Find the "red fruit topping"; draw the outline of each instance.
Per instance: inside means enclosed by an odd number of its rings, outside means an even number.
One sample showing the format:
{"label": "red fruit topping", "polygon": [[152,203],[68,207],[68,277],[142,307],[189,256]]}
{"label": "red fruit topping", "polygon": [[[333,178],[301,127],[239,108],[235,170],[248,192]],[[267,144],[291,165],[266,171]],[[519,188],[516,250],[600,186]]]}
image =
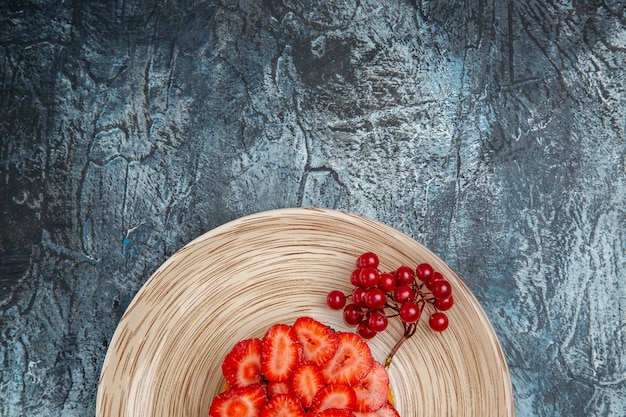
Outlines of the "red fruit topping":
{"label": "red fruit topping", "polygon": [[340,332],[336,334],[339,342],[336,352],[328,362],[322,366],[322,375],[327,383],[341,383],[351,385],[355,383],[366,375],[373,365],[374,360],[369,347],[365,341],[356,334],[347,332]]}
{"label": "red fruit topping", "polygon": [[365,295],[366,295],[368,290],[362,287],[357,287],[353,290],[352,295],[352,299],[353,303],[360,307],[366,307],[365,299]]}
{"label": "red fruit topping", "polygon": [[399,315],[402,320],[407,323],[413,323],[420,319],[421,311],[418,305],[412,302],[407,302],[401,306],[399,311]]}
{"label": "red fruit topping", "polygon": [[299,401],[294,397],[288,394],[281,394],[270,399],[261,410],[258,417],[305,417],[306,415]]}
{"label": "red fruit topping", "polygon": [[378,287],[384,291],[386,292],[390,292],[391,291],[395,288],[396,284],[396,279],[394,275],[390,273],[382,273],[384,274],[380,274],[380,277]]}
{"label": "red fruit topping", "polygon": [[296,369],[291,379],[291,393],[300,401],[304,408],[308,408],[311,407],[313,399],[319,390],[323,388],[325,384],[320,368],[314,364],[305,364]]}
{"label": "red fruit topping", "polygon": [[445,299],[452,295],[452,288],[449,282],[444,279],[435,281],[432,285],[431,292],[436,299]]}
{"label": "red fruit topping", "polygon": [[420,263],[416,268],[416,274],[417,278],[424,282],[427,282],[432,278],[434,271],[433,267],[430,264],[426,263]]}
{"label": "red fruit topping", "polygon": [[285,381],[281,382],[269,381],[267,385],[268,395],[271,398],[277,395],[282,394],[287,394],[291,393],[291,391],[289,383]]}
{"label": "red fruit topping", "polygon": [[382,310],[377,310],[372,312],[369,316],[368,321],[368,327],[375,332],[379,332],[383,331],[387,328],[388,324],[388,319]]}
{"label": "red fruit topping", "polygon": [[377,288],[373,288],[369,290],[365,293],[364,301],[367,307],[371,309],[379,309],[384,307],[386,303],[386,296],[383,290]]}
{"label": "red fruit topping", "polygon": [[448,298],[442,299],[435,299],[434,302],[434,306],[438,309],[442,311],[446,311],[450,309],[454,304],[454,299],[452,295],[451,294]]}
{"label": "red fruit topping", "polygon": [[410,285],[414,280],[414,274],[413,269],[407,266],[401,266],[396,269],[395,274],[397,285]]}
{"label": "red fruit topping", "polygon": [[[336,332],[329,327],[310,317],[299,317],[293,325],[275,324],[269,328],[262,339],[249,338],[235,344],[222,363],[222,369],[227,379],[226,390],[214,397],[209,410],[209,417],[348,417],[365,416],[364,411],[372,411],[378,407],[384,412],[383,404],[388,401],[389,379],[384,367],[373,359],[369,346],[360,335],[349,332]],[[371,309],[359,326],[365,329],[370,321],[375,328],[384,329],[387,318],[384,311]],[[382,417],[399,417],[392,414],[380,414]],[[377,417],[379,414],[371,414],[365,417]],[[362,317],[366,314],[359,308]]]}
{"label": "red fruit topping", "polygon": [[363,412],[353,411],[354,417],[401,417],[397,411],[391,403],[388,402],[379,409],[375,411],[367,412]]}
{"label": "red fruit topping", "polygon": [[355,407],[356,401],[356,394],[353,388],[345,384],[329,384],[317,392],[317,393],[313,399],[311,410],[318,413],[325,410],[333,408],[351,410]]}
{"label": "red fruit topping", "polygon": [[432,314],[429,319],[429,325],[433,331],[441,332],[444,331],[448,326],[448,318],[444,313],[438,312]]}
{"label": "red fruit topping", "polygon": [[[343,316],[345,323],[356,327],[356,333],[364,339],[370,339],[387,329],[390,317],[399,317],[404,331],[403,335],[392,348],[384,362],[387,367],[403,342],[415,335],[418,327],[417,323],[423,312],[435,312],[429,320],[430,328],[439,332],[448,328],[448,317],[443,313],[454,305],[451,285],[440,272],[435,270],[429,263],[424,262],[417,265],[414,270],[406,265],[401,265],[390,272],[379,269],[379,260],[372,252],[366,252],[359,256],[356,263],[356,267],[349,278],[354,286],[351,296],[353,303],[343,306]],[[328,301],[329,305],[343,305],[338,295],[335,299]]]}
{"label": "red fruit topping", "polygon": [[358,335],[365,339],[371,339],[376,336],[377,332],[370,327],[369,324],[369,320],[364,320],[360,323],[359,323],[356,330]]}
{"label": "red fruit topping", "polygon": [[370,267],[365,267],[361,269],[359,279],[361,286],[365,288],[370,288],[375,287],[378,283],[380,279],[380,275],[377,269]]}
{"label": "red fruit topping", "polygon": [[432,290],[434,284],[438,281],[443,280],[445,279],[441,273],[437,271],[436,271],[434,272],[433,273],[431,279],[425,283],[427,288],[430,290]]}
{"label": "red fruit topping", "polygon": [[359,324],[362,320],[364,316],[364,312],[360,307],[355,304],[349,304],[344,308],[343,315],[344,321],[349,325],[355,326]]}
{"label": "red fruit topping", "polygon": [[332,409],[328,409],[314,415],[316,416],[313,417],[355,417],[355,416],[351,411],[344,409],[330,408]]}
{"label": "red fruit topping", "polygon": [[338,310],[343,308],[346,303],[346,297],[344,293],[338,290],[333,290],[328,293],[327,298],[327,304],[330,308]]}
{"label": "red fruit topping", "polygon": [[351,274],[350,279],[351,284],[355,286],[355,287],[360,286],[360,268],[356,268]]}
{"label": "red fruit topping", "polygon": [[301,359],[302,345],[298,340],[295,331],[291,326],[284,324],[275,324],[268,329],[264,336],[262,341],[261,362],[261,367],[263,374],[268,381],[286,381],[299,364]]}
{"label": "red fruit topping", "polygon": [[374,362],[371,370],[367,375],[353,386],[356,396],[356,401],[355,410],[363,412],[366,411],[375,411],[381,408],[388,400],[389,380],[388,375],[382,364],[378,362]]}
{"label": "red fruit topping", "polygon": [[255,384],[244,387],[231,389],[222,393],[217,395],[212,401],[209,412],[209,417],[259,417],[259,410],[267,403],[267,395],[264,388],[261,384]]}
{"label": "red fruit topping", "polygon": [[410,286],[406,285],[401,285],[396,287],[393,291],[393,300],[399,303],[403,303],[414,300],[415,296],[415,292]]}
{"label": "red fruit topping", "polygon": [[371,252],[365,252],[360,255],[357,259],[356,264],[357,267],[366,267],[377,268],[379,264],[379,259],[377,255],[375,253]]}
{"label": "red fruit topping", "polygon": [[232,388],[238,388],[262,382],[261,363],[261,357],[262,343],[260,339],[253,338],[240,341],[234,345],[230,352],[226,356],[222,364],[222,371],[228,385]]}
{"label": "red fruit topping", "polygon": [[338,342],[337,334],[332,329],[318,321],[308,317],[300,317],[295,322],[293,326],[296,336],[302,347],[302,356],[304,360],[312,362],[318,366],[328,361],[334,354],[337,348]]}

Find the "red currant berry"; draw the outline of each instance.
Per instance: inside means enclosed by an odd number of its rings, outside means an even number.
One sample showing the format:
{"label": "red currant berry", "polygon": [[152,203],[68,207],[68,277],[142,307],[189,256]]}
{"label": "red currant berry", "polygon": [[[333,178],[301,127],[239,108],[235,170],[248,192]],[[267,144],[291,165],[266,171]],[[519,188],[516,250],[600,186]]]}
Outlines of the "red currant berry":
{"label": "red currant berry", "polygon": [[362,338],[366,339],[370,339],[374,337],[376,335],[376,331],[372,330],[369,326],[367,321],[362,321],[357,327],[357,332]]}
{"label": "red currant berry", "polygon": [[454,300],[452,295],[451,294],[448,298],[442,299],[435,299],[433,304],[438,310],[442,311],[446,311],[450,309],[453,305],[454,304]]}
{"label": "red currant berry", "polygon": [[358,257],[356,263],[357,267],[368,267],[377,268],[379,264],[379,260],[378,256],[374,253],[372,252],[365,252]]}
{"label": "red currant berry", "polygon": [[410,267],[406,266],[401,266],[396,269],[395,273],[396,281],[397,285],[409,285],[413,282],[414,278],[414,272]]}
{"label": "red currant berry", "polygon": [[351,274],[350,279],[351,284],[355,286],[360,286],[360,268],[356,268]]}
{"label": "red currant berry", "polygon": [[378,288],[374,288],[367,291],[364,298],[365,299],[365,303],[368,308],[376,310],[384,307],[386,302],[386,297],[384,291]]}
{"label": "red currant berry", "polygon": [[371,313],[369,317],[368,322],[368,327],[374,331],[379,332],[383,331],[387,328],[388,324],[388,320],[385,314],[382,311],[378,310]]}
{"label": "red currant berry", "polygon": [[415,296],[415,292],[410,286],[406,285],[402,285],[396,287],[393,291],[393,300],[401,304],[413,300]]}
{"label": "red currant berry", "polygon": [[407,302],[402,305],[399,311],[399,315],[402,320],[407,323],[411,323],[415,322],[419,319],[421,315],[421,311],[415,303],[411,302]]}
{"label": "red currant berry", "polygon": [[429,281],[425,282],[426,286],[429,290],[432,290],[434,283],[438,281],[443,280],[445,279],[441,273],[437,271],[435,271]]}
{"label": "red currant berry", "polygon": [[378,286],[379,288],[386,292],[390,292],[395,288],[396,284],[396,279],[394,275],[390,273],[384,273],[380,275],[380,278]]}
{"label": "red currant berry", "polygon": [[366,307],[365,298],[365,296],[368,290],[365,290],[367,289],[360,287],[358,287],[353,290],[352,295],[352,299],[353,303],[360,307]]}
{"label": "red currant berry", "polygon": [[380,278],[380,274],[375,268],[371,267],[362,267],[360,274],[359,279],[361,286],[367,288],[371,288],[375,287],[378,283]]}
{"label": "red currant berry", "polygon": [[436,299],[444,299],[449,297],[452,293],[452,289],[450,283],[444,279],[435,281],[432,285],[431,292]]}
{"label": "red currant berry", "polygon": [[338,290],[334,290],[329,292],[327,296],[327,303],[330,308],[337,310],[341,309],[345,306],[346,302],[346,298],[344,293]]}
{"label": "red currant berry", "polygon": [[448,318],[444,313],[440,312],[436,312],[431,315],[429,319],[429,325],[433,331],[442,332],[448,327],[449,321],[448,323]]}
{"label": "red currant berry", "polygon": [[344,321],[349,325],[354,326],[360,324],[364,316],[363,310],[358,306],[354,304],[349,304],[344,308],[343,315]]}
{"label": "red currant berry", "polygon": [[420,263],[416,268],[416,274],[417,278],[424,282],[428,282],[431,278],[434,272],[433,268],[430,264],[426,263]]}

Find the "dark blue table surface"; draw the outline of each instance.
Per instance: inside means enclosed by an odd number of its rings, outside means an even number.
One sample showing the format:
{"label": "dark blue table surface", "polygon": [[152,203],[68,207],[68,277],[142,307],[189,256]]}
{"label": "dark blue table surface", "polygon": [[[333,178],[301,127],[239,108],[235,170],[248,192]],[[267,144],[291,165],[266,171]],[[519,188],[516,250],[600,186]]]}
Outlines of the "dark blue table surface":
{"label": "dark blue table surface", "polygon": [[332,208],[367,216],[399,229],[429,247],[459,273],[484,307],[499,337],[510,368],[518,416],[624,416],[626,405],[626,17],[623,1],[340,1],[126,1],[122,2],[0,1],[0,416],[93,416],[98,377],[110,339],[124,310],[143,283],[174,252],[200,234],[240,216],[274,208],[308,206]]}

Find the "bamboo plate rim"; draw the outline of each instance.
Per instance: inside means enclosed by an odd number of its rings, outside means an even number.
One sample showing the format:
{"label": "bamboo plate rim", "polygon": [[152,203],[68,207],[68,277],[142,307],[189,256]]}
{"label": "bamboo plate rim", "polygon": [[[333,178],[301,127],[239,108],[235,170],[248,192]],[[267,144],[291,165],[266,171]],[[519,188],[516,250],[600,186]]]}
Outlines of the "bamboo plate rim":
{"label": "bamboo plate rim", "polygon": [[[355,331],[344,324],[340,313],[325,306],[325,295],[332,289],[350,290],[349,276],[357,255],[370,249],[379,255],[382,269],[391,270],[403,264],[414,266],[427,261],[451,282],[456,303],[448,313],[451,326],[441,334],[431,331],[423,315],[415,335],[400,347],[389,368],[390,381],[396,407],[402,417],[433,416],[476,417],[513,417],[515,413],[513,391],[507,363],[495,332],[480,304],[457,274],[430,250],[398,230],[369,218],[337,210],[314,208],[287,208],[266,211],[239,218],[209,231],[188,243],[161,265],[136,294],[121,319],[112,338],[102,368],[96,397],[96,415],[100,417],[207,416],[211,399],[223,387],[220,365],[223,357],[234,343],[245,338],[261,336],[270,325],[279,322],[290,324],[299,316],[308,315],[338,330]],[[389,328],[368,342],[376,359],[382,362],[403,331],[399,321],[391,319]]]}

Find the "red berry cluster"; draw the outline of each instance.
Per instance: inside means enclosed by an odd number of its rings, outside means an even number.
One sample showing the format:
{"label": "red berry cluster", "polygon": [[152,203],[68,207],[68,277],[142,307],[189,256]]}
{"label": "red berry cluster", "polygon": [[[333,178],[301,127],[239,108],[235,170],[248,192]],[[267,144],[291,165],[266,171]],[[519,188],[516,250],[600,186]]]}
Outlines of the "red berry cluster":
{"label": "red berry cluster", "polygon": [[[338,290],[329,291],[327,298],[328,307],[339,310],[343,309],[343,318],[348,325],[356,326],[358,335],[368,340],[387,328],[389,318],[398,316],[401,320],[405,330],[403,338],[392,352],[407,338],[413,335],[418,321],[427,305],[431,305],[434,309],[429,318],[429,325],[432,330],[440,332],[448,328],[448,316],[444,313],[454,305],[451,283],[428,263],[421,263],[414,269],[404,265],[398,267],[395,271],[383,272],[379,270],[379,258],[374,252],[366,252],[357,257],[356,266],[349,279],[354,286],[352,293],[347,295]],[[352,301],[347,304],[348,298]]]}

